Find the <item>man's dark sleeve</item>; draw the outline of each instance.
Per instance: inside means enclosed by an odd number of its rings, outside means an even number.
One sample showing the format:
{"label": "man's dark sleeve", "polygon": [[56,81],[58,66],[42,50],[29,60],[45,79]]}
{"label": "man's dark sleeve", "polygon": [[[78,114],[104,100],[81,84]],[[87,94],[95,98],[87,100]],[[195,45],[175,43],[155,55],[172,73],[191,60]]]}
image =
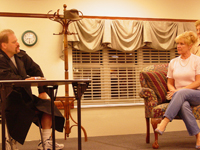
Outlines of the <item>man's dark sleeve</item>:
{"label": "man's dark sleeve", "polygon": [[[36,76],[43,77],[44,77],[43,73],[40,67],[37,63],[33,61],[31,57],[29,56],[24,52],[24,54],[22,58],[23,61],[25,66],[26,71],[28,76],[33,77],[38,77]],[[39,93],[45,92],[43,87],[39,86],[41,87],[38,87]]]}
{"label": "man's dark sleeve", "polygon": [[1,59],[0,57],[0,80],[23,80],[23,79],[20,75],[16,75],[13,71],[8,64],[6,59]]}

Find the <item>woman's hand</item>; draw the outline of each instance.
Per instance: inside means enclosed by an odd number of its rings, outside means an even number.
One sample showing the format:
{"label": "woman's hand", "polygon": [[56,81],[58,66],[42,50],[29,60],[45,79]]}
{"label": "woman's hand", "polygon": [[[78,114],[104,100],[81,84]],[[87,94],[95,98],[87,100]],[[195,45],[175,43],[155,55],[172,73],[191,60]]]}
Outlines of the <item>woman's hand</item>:
{"label": "woman's hand", "polygon": [[166,93],[171,97],[173,96],[173,94],[178,90],[171,90]]}
{"label": "woman's hand", "polygon": [[180,89],[171,90],[167,92],[166,100],[167,98],[167,100],[171,100],[172,97],[174,93],[184,88],[178,88]]}
{"label": "woman's hand", "polygon": [[171,90],[167,92],[166,100],[167,98],[167,100],[171,100],[171,99],[173,95],[176,91],[177,90]]}

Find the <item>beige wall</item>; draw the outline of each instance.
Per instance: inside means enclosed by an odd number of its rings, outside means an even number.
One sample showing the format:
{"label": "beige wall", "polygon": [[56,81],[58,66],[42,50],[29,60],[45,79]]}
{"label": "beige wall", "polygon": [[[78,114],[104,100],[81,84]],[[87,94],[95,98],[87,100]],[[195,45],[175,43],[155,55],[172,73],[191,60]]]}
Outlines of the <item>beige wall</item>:
{"label": "beige wall", "polygon": [[46,13],[50,10],[56,11],[58,9],[63,10],[63,4],[67,4],[69,10],[70,9],[75,8],[82,11],[84,15],[91,16],[110,16],[131,17],[157,18],[164,18],[187,19],[197,19],[199,18],[198,14],[200,13],[199,6],[200,3],[199,0],[192,0],[188,1],[178,0],[125,0],[75,0],[58,0],[60,1],[52,0],[5,0],[7,1],[1,0],[0,8],[1,12],[5,11],[6,12],[15,12],[38,13]]}
{"label": "beige wall", "polygon": [[[162,18],[185,19],[198,19],[200,13],[200,9],[197,7],[200,5],[200,1],[198,0],[183,1],[181,0],[166,0],[168,1],[160,0],[94,0],[58,0],[60,1],[52,0],[0,0],[1,2],[0,8],[0,12],[32,13],[40,13],[45,14],[52,10],[52,14],[59,9],[61,14],[63,10],[63,4],[68,5],[67,9],[75,8],[83,12],[84,15],[91,16],[109,16],[132,17],[155,18]],[[63,49],[62,35],[53,35],[53,33],[59,33],[61,30],[61,25],[48,19],[26,18],[14,17],[0,17],[0,30],[6,28],[10,28],[14,30],[17,36],[22,49],[26,50],[26,51],[41,67],[47,79],[64,79],[64,63],[59,57]],[[33,30],[37,34],[38,38],[37,44],[32,47],[28,47],[23,44],[21,40],[21,36],[25,30]],[[69,67],[70,79],[72,76],[72,65],[70,60],[69,62]],[[63,95],[64,91],[64,87],[59,88],[58,95]],[[34,92],[36,91],[34,88]]]}
{"label": "beige wall", "polygon": [[[144,116],[144,110],[143,106],[132,106],[134,107],[126,106],[128,107],[124,107],[92,108],[86,108],[82,109],[82,125],[85,129],[88,137],[99,136],[115,135],[134,134],[146,133],[146,122]],[[166,130],[166,132],[173,131],[177,131],[186,130],[184,124],[182,120],[174,120],[173,122],[169,124]],[[33,124],[30,130],[26,140],[36,140],[40,139],[39,131],[37,127]],[[69,138],[77,137],[77,126],[73,127],[71,132],[69,136]],[[77,119],[77,114],[76,109],[72,109],[74,110],[71,110],[72,115],[75,120]],[[56,132],[56,137],[57,139],[62,138],[64,138],[64,134]],[[153,133],[152,127],[150,126],[151,133]],[[71,121],[70,122],[70,126],[71,125],[75,124]],[[82,133],[82,137],[84,137],[83,131]],[[153,142],[154,138],[153,139],[152,137],[151,142]],[[144,137],[144,144],[145,142],[145,135]]]}
{"label": "beige wall", "polygon": [[[33,13],[41,13],[45,14],[52,9],[52,14],[59,9],[61,14],[63,10],[63,3],[68,5],[67,9],[75,8],[83,12],[84,15],[91,16],[108,16],[131,17],[156,18],[190,19],[199,19],[200,9],[199,10],[200,0],[194,0],[187,1],[179,0],[94,0],[21,0],[1,0],[0,11],[4,12]],[[59,57],[63,49],[62,36],[52,34],[61,32],[61,27],[59,24],[48,19],[13,18],[5,17],[0,17],[0,30],[6,28],[10,28],[14,30],[17,36],[22,49],[24,49],[41,67],[47,79],[64,79],[64,62]],[[94,108],[82,109],[82,123],[88,132],[88,136],[110,135],[142,133],[146,132],[143,106],[135,106],[133,107],[124,107],[102,108]],[[32,47],[28,47],[23,44],[21,40],[21,36],[25,30],[33,30],[38,35],[38,41],[36,45]],[[184,124],[180,121],[174,121],[169,127],[167,131],[178,130],[185,130]],[[35,136],[35,130],[37,130],[33,125],[26,140],[39,139],[39,136]],[[70,137],[77,136],[75,126]],[[64,86],[59,91],[58,95],[64,95]],[[75,117],[76,115],[76,108],[72,112]],[[62,138],[64,134],[57,134],[58,137]],[[71,60],[69,64],[71,67]]]}

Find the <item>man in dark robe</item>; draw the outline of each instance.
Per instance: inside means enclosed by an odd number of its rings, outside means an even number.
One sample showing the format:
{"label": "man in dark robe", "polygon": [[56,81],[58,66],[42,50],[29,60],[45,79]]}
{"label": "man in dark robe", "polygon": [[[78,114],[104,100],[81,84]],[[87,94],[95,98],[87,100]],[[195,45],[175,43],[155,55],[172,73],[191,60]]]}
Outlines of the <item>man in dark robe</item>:
{"label": "man in dark robe", "polygon": [[[52,121],[51,112],[51,104],[50,100],[47,100],[47,95],[42,87],[38,87],[39,95],[38,97],[32,94],[30,86],[22,87],[14,87],[8,94],[6,98],[5,109],[5,113],[7,126],[9,133],[13,139],[17,141],[22,144],[24,143],[27,134],[35,116],[38,115],[41,122],[43,135],[44,145],[46,149],[52,149],[52,142],[50,138],[51,132]],[[37,64],[27,55],[25,51],[19,49],[19,44],[15,35],[13,31],[9,29],[6,29],[0,32],[0,80],[30,80],[43,79],[44,76],[38,64]],[[60,132],[64,131],[63,130],[64,124],[64,118],[56,106],[54,106],[55,110],[55,129]],[[61,149],[65,146],[62,144],[56,144],[56,149]],[[42,145],[40,142],[37,149],[42,149]]]}

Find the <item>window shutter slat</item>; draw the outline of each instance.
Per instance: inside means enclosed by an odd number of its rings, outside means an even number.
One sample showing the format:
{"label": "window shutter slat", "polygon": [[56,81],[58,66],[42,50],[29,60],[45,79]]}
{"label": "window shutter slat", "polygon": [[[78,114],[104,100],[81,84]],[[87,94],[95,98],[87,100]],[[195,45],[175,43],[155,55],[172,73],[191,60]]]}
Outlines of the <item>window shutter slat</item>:
{"label": "window shutter slat", "polygon": [[104,49],[99,51],[88,53],[90,52],[85,52],[73,49],[73,75],[74,79],[91,79],[91,83],[90,83],[89,87],[82,97],[82,105],[91,105],[114,104],[124,104],[128,103],[139,104],[143,104],[143,99],[140,98],[138,94],[141,88],[140,86],[139,75],[140,72],[143,67],[154,64],[167,63],[175,56],[178,56],[175,49],[171,50],[163,51],[156,50],[149,48],[142,48],[133,52],[123,52],[116,50],[108,49]]}

